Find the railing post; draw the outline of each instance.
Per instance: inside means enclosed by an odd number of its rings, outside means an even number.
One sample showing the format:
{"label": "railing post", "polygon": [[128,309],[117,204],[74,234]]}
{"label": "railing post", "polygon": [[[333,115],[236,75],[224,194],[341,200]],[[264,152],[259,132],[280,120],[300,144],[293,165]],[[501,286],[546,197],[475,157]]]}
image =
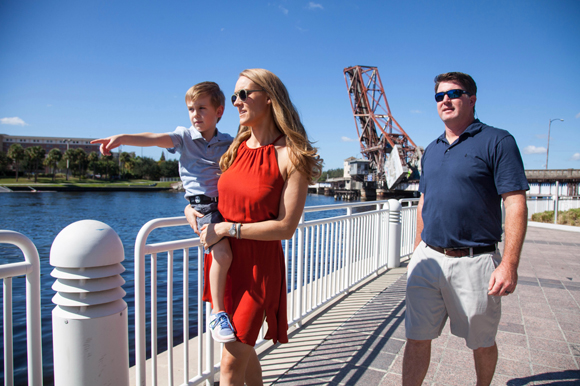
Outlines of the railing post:
{"label": "railing post", "polygon": [[556,181],[555,191],[554,200],[554,224],[557,224],[559,204],[559,181]]}
{"label": "railing post", "polygon": [[376,207],[377,215],[375,227],[376,226],[375,238],[376,236],[375,248],[374,253],[376,257],[375,270],[375,276],[378,276],[378,271],[380,267],[380,255],[381,245],[383,241],[381,237],[381,209],[382,205],[377,203]]}
{"label": "railing post", "polygon": [[28,386],[39,386],[43,384],[42,363],[41,303],[40,272],[40,263],[38,251],[32,241],[25,236],[17,232],[6,230],[0,230],[0,243],[7,243],[17,246],[23,253],[25,262],[2,265],[3,270],[11,266],[10,272],[4,271],[0,278],[4,278],[4,337],[10,341],[4,348],[5,373],[3,374],[6,386],[13,384],[13,353],[12,348],[13,344],[12,327],[12,305],[7,303],[12,303],[12,277],[26,274],[26,321],[28,380]]}
{"label": "railing post", "polygon": [[351,249],[352,243],[352,234],[351,236],[352,228],[352,218],[349,216],[352,216],[352,207],[348,206],[347,209],[347,216],[350,217],[346,220],[345,229],[345,256],[344,254],[345,263],[344,278],[345,276],[344,290],[347,295],[350,291],[350,287],[352,282],[351,277],[351,261],[352,253]]}
{"label": "railing post", "polygon": [[402,207],[399,201],[394,199],[388,200],[389,206],[389,235],[387,268],[395,268],[400,266],[401,235],[401,209]]}
{"label": "railing post", "polygon": [[50,253],[50,264],[56,268],[50,274],[57,279],[52,287],[57,293],[52,299],[56,306],[52,311],[54,367],[55,384],[59,386],[129,385],[128,330],[127,305],[123,299],[125,292],[121,287],[125,282],[120,275],[125,268],[119,263],[124,260],[124,250],[121,240],[112,228],[102,222],[91,220],[84,220],[73,223],[62,230],[54,240]]}
{"label": "railing post", "polygon": [[[296,283],[297,287],[296,292],[296,308],[298,312],[298,316],[301,320],[297,323],[297,327],[302,327],[303,304],[302,293],[304,261],[304,234],[303,227],[298,227],[297,232],[297,257],[297,270]],[[300,220],[300,225],[304,225],[304,213],[302,213]]]}

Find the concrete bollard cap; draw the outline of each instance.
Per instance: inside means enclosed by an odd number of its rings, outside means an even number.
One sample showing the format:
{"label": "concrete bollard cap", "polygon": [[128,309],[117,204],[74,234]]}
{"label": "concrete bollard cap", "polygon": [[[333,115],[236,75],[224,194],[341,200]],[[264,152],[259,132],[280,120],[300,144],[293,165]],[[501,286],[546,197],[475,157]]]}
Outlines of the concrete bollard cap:
{"label": "concrete bollard cap", "polygon": [[83,268],[104,266],[118,263],[124,260],[124,249],[121,240],[115,231],[109,226],[102,222],[94,220],[82,220],[71,224],[64,228],[56,237],[52,245],[50,252],[50,263],[52,266],[65,268]]}
{"label": "concrete bollard cap", "polygon": [[389,209],[392,211],[401,211],[402,207],[401,203],[398,200],[394,199],[389,199],[388,201],[389,205]]}

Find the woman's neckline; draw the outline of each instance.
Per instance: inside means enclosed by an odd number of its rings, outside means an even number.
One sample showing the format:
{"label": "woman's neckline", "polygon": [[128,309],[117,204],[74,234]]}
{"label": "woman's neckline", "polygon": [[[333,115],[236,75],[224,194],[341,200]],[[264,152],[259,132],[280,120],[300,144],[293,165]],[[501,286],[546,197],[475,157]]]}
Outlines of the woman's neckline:
{"label": "woman's neckline", "polygon": [[247,142],[249,141],[247,140],[245,141],[245,145],[247,149],[252,150],[256,150],[272,146],[279,140],[286,135],[283,134],[283,133],[279,136],[275,139],[275,140],[268,144],[257,147],[250,147]]}

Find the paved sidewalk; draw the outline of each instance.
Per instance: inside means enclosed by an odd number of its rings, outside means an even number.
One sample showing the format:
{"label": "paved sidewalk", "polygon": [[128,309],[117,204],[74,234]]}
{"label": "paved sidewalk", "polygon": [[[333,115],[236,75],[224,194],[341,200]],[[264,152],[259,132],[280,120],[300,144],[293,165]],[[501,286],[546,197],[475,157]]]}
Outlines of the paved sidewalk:
{"label": "paved sidewalk", "polygon": [[[499,358],[493,385],[580,385],[580,233],[529,227],[520,264],[518,286],[515,293],[503,298],[502,317],[497,338]],[[281,385],[401,385],[402,358],[405,341],[404,326],[405,269],[390,270],[370,281],[306,324],[305,328],[291,337],[289,344],[276,346],[268,351],[262,359],[266,384]],[[471,350],[466,348],[463,340],[451,335],[447,325],[441,337],[433,341],[431,363],[424,385],[475,385],[475,374]]]}

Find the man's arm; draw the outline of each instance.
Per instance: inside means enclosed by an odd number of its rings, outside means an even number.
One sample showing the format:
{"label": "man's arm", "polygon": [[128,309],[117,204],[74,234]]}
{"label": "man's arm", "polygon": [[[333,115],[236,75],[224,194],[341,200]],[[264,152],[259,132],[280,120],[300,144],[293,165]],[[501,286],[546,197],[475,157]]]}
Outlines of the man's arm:
{"label": "man's arm", "polygon": [[521,190],[502,194],[505,208],[505,224],[504,251],[500,265],[495,269],[490,279],[488,291],[489,295],[499,296],[514,292],[517,284],[517,270],[527,227],[527,207],[525,191]]}
{"label": "man's arm", "polygon": [[163,148],[171,148],[174,146],[170,136],[166,133],[143,133],[139,134],[122,134],[100,139],[93,140],[91,143],[101,143],[100,150],[103,155],[109,155],[111,150],[116,148],[122,145],[126,145],[144,147],[157,146]]}
{"label": "man's arm", "polygon": [[421,233],[423,229],[422,210],[424,199],[424,195],[421,195],[417,208],[416,231],[416,236],[415,241],[414,248],[415,250],[421,241]]}

